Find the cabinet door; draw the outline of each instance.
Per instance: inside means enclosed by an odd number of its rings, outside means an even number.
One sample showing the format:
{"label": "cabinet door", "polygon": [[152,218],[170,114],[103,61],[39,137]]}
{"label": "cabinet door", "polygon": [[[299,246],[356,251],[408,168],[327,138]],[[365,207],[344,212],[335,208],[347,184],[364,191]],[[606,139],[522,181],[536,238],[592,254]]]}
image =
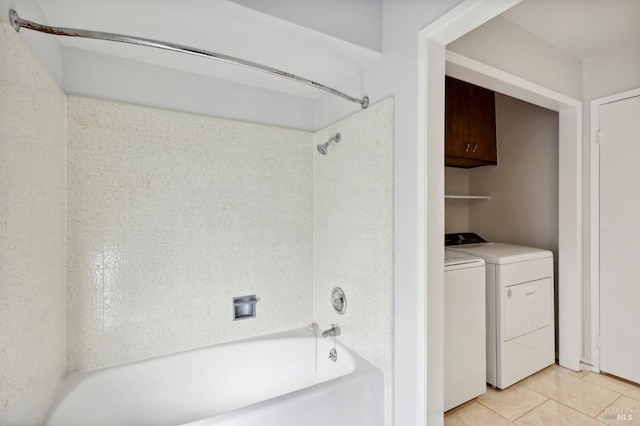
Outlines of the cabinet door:
{"label": "cabinet door", "polygon": [[466,168],[486,165],[497,164],[496,133],[495,124],[495,95],[493,91],[458,80],[446,76],[445,129],[445,165]]}
{"label": "cabinet door", "polygon": [[493,91],[479,87],[473,85],[473,90],[470,90],[469,128],[470,148],[471,153],[469,157],[491,164],[497,164],[496,133],[495,94]]}
{"label": "cabinet door", "polygon": [[447,77],[446,80],[445,113],[445,151],[447,157],[468,158],[470,149],[470,143],[468,139],[470,110],[469,105],[471,94],[469,85],[463,82]]}

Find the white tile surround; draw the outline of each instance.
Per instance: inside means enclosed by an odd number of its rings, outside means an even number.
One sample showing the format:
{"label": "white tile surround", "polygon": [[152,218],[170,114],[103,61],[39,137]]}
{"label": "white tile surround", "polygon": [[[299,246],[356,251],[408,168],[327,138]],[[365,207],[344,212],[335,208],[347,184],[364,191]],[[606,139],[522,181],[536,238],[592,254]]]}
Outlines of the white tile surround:
{"label": "white tile surround", "polygon": [[[69,96],[68,152],[69,208],[68,362],[70,371],[108,365],[305,325],[315,318],[323,328],[337,321],[344,330],[340,340],[379,366],[386,372],[387,424],[392,424],[393,412],[393,217],[392,213],[393,139],[393,99],[388,99],[314,134]],[[231,323],[231,296],[256,293],[260,299],[257,319]],[[344,317],[334,313],[328,302],[329,291],[338,284],[347,292],[349,307]],[[341,131],[342,143],[330,145],[328,156],[321,156],[314,147]]]}
{"label": "white tile surround", "polygon": [[[110,365],[217,343],[306,326],[311,320],[313,297],[313,197],[312,133],[70,96],[68,102],[68,221],[67,358],[70,371]],[[258,295],[257,318],[232,322],[232,296]]]}
{"label": "white tile surround", "polygon": [[0,425],[22,425],[39,424],[65,374],[65,100],[65,96],[9,24],[0,19]]}
{"label": "white tile surround", "polygon": [[[340,340],[383,369],[386,383],[386,426],[393,425],[393,99],[387,99],[315,133],[307,132],[64,95],[7,23],[0,22],[0,57],[13,59],[0,62],[0,226],[0,343],[0,424],[38,424],[66,371],[100,367],[303,326],[316,319],[324,328],[337,321],[344,330]],[[231,297],[257,293],[257,319],[231,322]],[[338,318],[328,309],[328,290],[339,284],[350,298],[347,314]],[[328,156],[321,156],[314,147],[340,131],[343,142],[330,146]]]}
{"label": "white tile surround", "polygon": [[[386,425],[393,425],[393,175],[394,98],[389,98],[317,132],[314,136],[314,145],[323,143],[337,133],[341,132],[341,143],[331,143],[327,156],[314,155],[315,265],[315,318],[322,328],[327,328],[332,323],[336,323],[343,329],[339,340],[384,370],[385,378],[385,401]],[[347,311],[342,315],[336,314],[330,302],[331,289],[341,287],[347,296]]]}

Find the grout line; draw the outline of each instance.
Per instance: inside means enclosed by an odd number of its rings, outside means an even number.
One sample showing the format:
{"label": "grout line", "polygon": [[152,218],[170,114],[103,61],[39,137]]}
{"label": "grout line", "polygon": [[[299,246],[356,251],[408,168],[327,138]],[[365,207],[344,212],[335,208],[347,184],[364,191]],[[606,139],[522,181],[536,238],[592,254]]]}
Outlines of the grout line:
{"label": "grout line", "polygon": [[[527,386],[522,381],[517,383],[526,388],[526,389],[543,396],[548,399],[530,410],[528,412],[532,411],[539,407],[545,403],[549,400],[552,400],[582,414],[594,419],[603,411],[616,401],[622,396],[619,392],[611,390],[597,384],[586,381],[585,382],[595,386],[599,388],[608,390],[615,393],[620,395],[616,399],[609,404],[600,412],[596,416],[592,416],[575,408],[571,407],[552,397]],[[575,379],[582,380],[582,377],[577,377],[569,373],[563,371],[558,368],[562,368],[558,366],[554,369],[558,372]],[[527,413],[525,413],[520,416],[514,419],[514,422],[519,419]],[[541,372],[538,372],[529,377],[533,377]],[[549,367],[553,368],[552,366]]]}
{"label": "grout line", "polygon": [[494,413],[495,414],[511,423],[513,423],[514,422],[510,420],[501,414],[490,408],[478,401],[478,398],[474,398],[474,399],[467,402],[459,406],[452,409],[446,413],[445,412],[445,417],[447,417],[452,414],[454,414],[476,403]]}
{"label": "grout line", "polygon": [[[552,399],[548,397],[545,395],[537,393],[540,395],[546,398],[546,399],[539,404],[538,404],[519,416],[513,419],[512,422],[515,423],[515,421],[521,418],[527,414],[533,411],[544,404],[548,401]],[[536,391],[531,391],[534,392]]]}
{"label": "grout line", "polygon": [[513,421],[507,418],[501,414],[490,408],[483,405],[484,404],[478,403],[480,404],[484,407],[488,409],[499,416],[503,418],[511,423],[513,423]]}
{"label": "grout line", "polygon": [[591,416],[588,414],[569,406],[568,405],[563,403],[560,401],[554,399],[552,400],[556,402],[561,405],[573,411],[577,412],[590,418],[598,422],[599,423],[604,424],[606,423],[601,422],[597,419],[595,417]]}
{"label": "grout line", "polygon": [[536,406],[524,413],[512,420],[512,423],[516,424],[514,423],[529,413],[540,407],[549,401],[553,399],[545,396],[546,398],[546,400]]}
{"label": "grout line", "polygon": [[[612,390],[591,382],[585,381],[587,384],[595,386],[597,388],[606,390],[615,393],[619,396],[606,406],[603,410],[610,406],[612,404],[619,398],[624,395],[617,391]],[[589,417],[594,418],[601,413],[600,412],[595,416],[591,416],[590,414],[586,413],[575,408],[573,408],[562,402],[548,395],[538,392],[539,393],[559,403],[583,414]],[[568,376],[573,377],[579,380],[582,380],[569,374],[565,374]],[[536,391],[528,387],[526,388],[536,392]]]}
{"label": "grout line", "polygon": [[479,404],[493,412],[499,416],[505,419],[511,423],[514,423],[514,420],[511,420],[506,417],[500,413],[496,411],[491,408],[486,406],[480,402],[478,401]]}
{"label": "grout line", "polygon": [[[616,393],[619,393],[628,397],[632,399],[637,400],[637,399],[627,393],[621,391],[608,386],[607,383],[602,384],[584,380],[587,382]],[[616,383],[623,385],[628,385],[640,388],[639,386],[627,382],[611,376],[607,374],[595,373],[603,377],[607,377],[612,380]]]}
{"label": "grout line", "polygon": [[625,395],[621,395],[613,401],[606,407],[597,414],[597,415],[593,417],[596,418],[601,414],[602,414],[612,405],[617,401]]}

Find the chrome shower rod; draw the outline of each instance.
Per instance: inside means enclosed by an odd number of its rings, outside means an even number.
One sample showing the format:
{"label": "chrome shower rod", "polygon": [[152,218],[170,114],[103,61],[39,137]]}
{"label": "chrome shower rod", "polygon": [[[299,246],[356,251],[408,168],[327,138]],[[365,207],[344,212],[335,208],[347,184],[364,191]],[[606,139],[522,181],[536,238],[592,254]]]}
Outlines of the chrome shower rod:
{"label": "chrome shower rod", "polygon": [[353,97],[332,88],[305,78],[274,68],[250,61],[223,54],[182,45],[150,39],[112,33],[87,30],[64,28],[49,26],[22,19],[15,10],[10,9],[10,20],[13,27],[18,32],[23,28],[54,35],[84,38],[113,41],[150,47],[177,52],[184,53],[228,63],[271,74],[319,89],[360,105],[364,110],[369,104],[369,98],[366,96],[361,99]]}

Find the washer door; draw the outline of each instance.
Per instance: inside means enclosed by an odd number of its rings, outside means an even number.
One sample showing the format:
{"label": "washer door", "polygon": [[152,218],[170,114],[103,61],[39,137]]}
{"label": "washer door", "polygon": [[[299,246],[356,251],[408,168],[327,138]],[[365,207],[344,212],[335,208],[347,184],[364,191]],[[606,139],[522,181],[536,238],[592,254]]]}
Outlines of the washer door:
{"label": "washer door", "polygon": [[506,342],[542,328],[552,324],[553,316],[553,305],[552,282],[551,277],[509,286],[503,289],[504,321],[504,341]]}

